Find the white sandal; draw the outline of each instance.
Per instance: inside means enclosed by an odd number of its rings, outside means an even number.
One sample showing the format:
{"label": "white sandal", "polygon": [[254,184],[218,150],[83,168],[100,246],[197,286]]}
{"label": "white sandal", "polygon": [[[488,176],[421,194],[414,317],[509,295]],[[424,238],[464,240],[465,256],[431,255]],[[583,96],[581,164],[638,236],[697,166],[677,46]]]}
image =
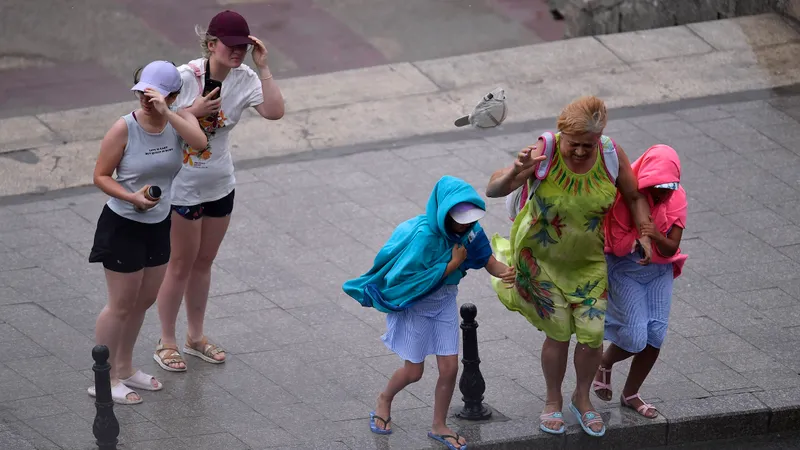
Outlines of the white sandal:
{"label": "white sandal", "polygon": [[[121,382],[127,386],[133,388],[150,391],[158,391],[163,388],[163,384],[158,381],[154,376],[145,373],[138,369],[132,376],[126,379],[122,379]],[[153,387],[151,381],[156,380],[157,387]]]}
{"label": "white sandal", "polygon": [[[114,403],[125,405],[130,405],[139,404],[143,401],[140,395],[138,400],[131,400],[126,397],[132,393],[138,395],[135,391],[131,389],[121,382],[111,388],[112,399]],[[96,397],[96,393],[95,386],[90,386],[87,391],[91,397]]]}

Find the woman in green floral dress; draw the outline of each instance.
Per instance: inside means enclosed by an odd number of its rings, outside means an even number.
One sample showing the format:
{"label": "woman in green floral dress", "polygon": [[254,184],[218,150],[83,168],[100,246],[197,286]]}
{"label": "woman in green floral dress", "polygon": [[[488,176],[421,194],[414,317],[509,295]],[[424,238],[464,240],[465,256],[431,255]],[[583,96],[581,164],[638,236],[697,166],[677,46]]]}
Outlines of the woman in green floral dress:
{"label": "woman in green floral dress", "polygon": [[[508,241],[495,234],[492,243],[498,259],[517,268],[516,290],[492,280],[499,299],[509,309],[520,313],[547,336],[542,348],[541,361],[547,387],[547,402],[541,417],[540,428],[547,433],[560,434],[564,432],[562,384],[566,369],[571,336],[575,334],[578,343],[574,355],[577,383],[569,408],[589,435],[600,437],[606,432],[603,420],[593,407],[589,398],[590,387],[601,360],[607,293],[606,266],[603,243],[603,220],[619,189],[632,212],[638,227],[650,221],[648,204],[640,193],[627,156],[610,138],[602,134],[608,119],[604,102],[596,97],[582,97],[565,107],[558,118],[556,134],[545,133],[535,145],[521,151],[513,165],[494,172],[486,190],[487,197],[503,197],[524,189],[523,204],[516,215]],[[649,263],[649,242],[644,248],[642,264]]]}

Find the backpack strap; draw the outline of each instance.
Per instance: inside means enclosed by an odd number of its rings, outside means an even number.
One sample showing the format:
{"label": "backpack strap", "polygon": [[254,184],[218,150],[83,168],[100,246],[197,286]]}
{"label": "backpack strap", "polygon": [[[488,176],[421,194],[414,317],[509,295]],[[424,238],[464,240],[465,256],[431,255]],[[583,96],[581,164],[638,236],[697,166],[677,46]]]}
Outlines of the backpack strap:
{"label": "backpack strap", "polygon": [[197,83],[198,87],[198,95],[202,95],[203,85],[201,81],[202,72],[200,68],[194,64],[190,63],[186,64],[192,69],[195,75],[195,79]]}
{"label": "backpack strap", "polygon": [[531,182],[527,182],[506,197],[506,206],[509,214],[509,218],[513,221],[525,205],[532,197],[542,180],[546,178],[549,173],[551,167],[556,146],[556,136],[550,132],[545,132],[538,138],[544,142],[543,154],[546,158],[537,164],[533,174],[534,178]]}
{"label": "backpack strap", "polygon": [[607,174],[610,180],[615,184],[619,173],[619,168],[620,166],[619,159],[615,142],[610,137],[603,135],[600,139],[602,160]]}
{"label": "backpack strap", "polygon": [[535,178],[531,184],[525,197],[525,202],[522,202],[520,206],[520,212],[524,204],[524,203],[531,199],[542,180],[546,178],[551,168],[556,147],[556,135],[550,132],[545,132],[538,138],[544,142],[543,156],[544,155],[545,159],[539,162],[534,173]]}

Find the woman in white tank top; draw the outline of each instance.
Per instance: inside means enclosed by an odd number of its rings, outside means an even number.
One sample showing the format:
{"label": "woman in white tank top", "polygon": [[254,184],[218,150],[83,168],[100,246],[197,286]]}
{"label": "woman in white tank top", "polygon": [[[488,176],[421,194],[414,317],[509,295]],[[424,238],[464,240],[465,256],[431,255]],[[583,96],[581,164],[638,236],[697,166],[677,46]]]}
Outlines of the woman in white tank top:
{"label": "woman in white tank top", "polygon": [[[163,387],[154,377],[133,368],[132,357],[133,349],[147,310],[155,302],[170,256],[170,207],[169,200],[172,183],[182,164],[181,138],[190,145],[202,147],[207,144],[207,139],[195,117],[186,112],[173,112],[169,107],[176,99],[182,87],[182,80],[176,67],[168,61],[154,61],[137,74],[133,90],[140,101],[140,108],[116,121],[103,139],[94,172],[94,184],[111,197],[100,216],[89,261],[102,263],[105,270],[109,301],[99,315],[96,325],[96,343],[108,346],[110,351],[112,399],[121,404],[139,404],[143,400],[132,388],[156,391]],[[151,186],[160,188],[160,196],[150,190]],[[94,387],[89,387],[89,394],[95,396]]]}

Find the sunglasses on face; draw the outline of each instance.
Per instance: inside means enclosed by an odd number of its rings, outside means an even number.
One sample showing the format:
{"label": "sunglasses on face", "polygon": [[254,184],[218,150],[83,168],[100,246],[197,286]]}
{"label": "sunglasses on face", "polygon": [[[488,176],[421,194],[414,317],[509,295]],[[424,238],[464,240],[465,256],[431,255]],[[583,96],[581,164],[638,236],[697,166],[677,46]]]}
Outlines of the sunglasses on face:
{"label": "sunglasses on face", "polygon": [[233,46],[227,47],[233,50],[247,52],[248,52],[252,49],[253,45],[251,44],[242,44],[240,45]]}
{"label": "sunglasses on face", "polygon": [[[136,90],[138,91],[134,91],[136,98],[142,100],[140,99],[146,98],[144,91],[142,91]],[[176,96],[180,93],[179,92],[170,93],[170,94],[164,97],[167,99],[171,97]]]}

